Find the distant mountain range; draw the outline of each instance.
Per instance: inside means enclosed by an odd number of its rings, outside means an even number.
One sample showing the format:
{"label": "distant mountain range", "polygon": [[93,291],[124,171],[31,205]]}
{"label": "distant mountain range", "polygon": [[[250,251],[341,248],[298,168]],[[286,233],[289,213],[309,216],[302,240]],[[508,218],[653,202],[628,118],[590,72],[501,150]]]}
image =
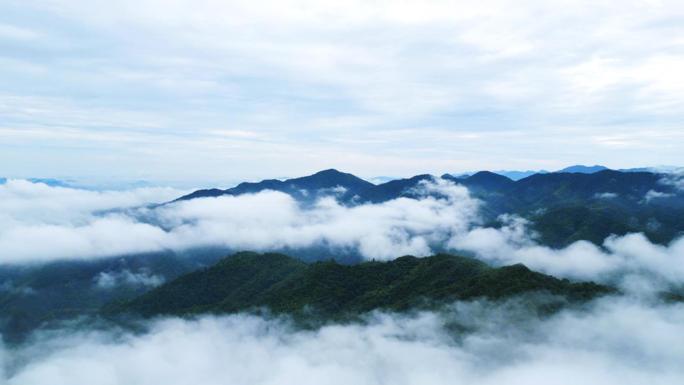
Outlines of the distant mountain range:
{"label": "distant mountain range", "polygon": [[577,165],[572,166],[568,167],[555,172],[560,173],[576,173],[591,174],[605,170],[608,170],[608,168],[604,166],[598,165],[591,166]]}
{"label": "distant mountain range", "polygon": [[[493,172],[507,177],[512,180],[516,181],[536,174],[545,174],[550,173],[550,171],[544,170],[527,170],[523,171],[515,170],[499,170]],[[590,174],[605,170],[609,170],[609,168],[601,165],[588,166],[582,165],[575,165],[553,172],[558,173],[581,173]],[[670,166],[659,166],[657,167],[644,167],[623,169],[619,169],[616,171],[627,172],[642,172],[665,173],[676,171],[681,168]],[[463,173],[453,176],[471,175],[474,173]]]}
{"label": "distant mountain range", "polygon": [[[512,180],[516,181],[536,174],[546,174],[551,172],[544,170],[527,170],[523,171],[513,170],[500,170],[498,171],[493,171],[498,174],[505,176]],[[589,174],[609,169],[607,167],[598,165],[593,166],[576,165],[570,166],[554,172],[559,173],[582,173]]]}
{"label": "distant mountain range", "polygon": [[[495,226],[496,218],[502,214],[517,214],[531,221],[534,230],[538,232],[542,243],[552,246],[563,246],[582,238],[599,244],[611,234],[621,235],[631,232],[644,232],[653,242],[666,243],[684,232],[684,193],[671,184],[666,183],[667,175],[650,172],[609,170],[602,166],[573,166],[557,172],[535,174],[516,181],[494,172],[484,171],[461,177],[444,174],[441,178],[467,187],[473,196],[485,202],[482,213],[485,220]],[[226,190],[217,189],[199,190],[175,200],[180,201],[205,197],[232,196],[269,190],[283,192],[304,203],[310,203],[323,196],[334,196],[341,204],[350,205],[384,202],[401,197],[416,198],[419,184],[425,181],[435,181],[437,177],[425,174],[403,179],[398,179],[375,185],[351,174],[329,169],[308,176],[284,180],[266,180],[255,183],[244,183]]]}
{"label": "distant mountain range", "polygon": [[[590,284],[572,283],[530,271],[522,266],[494,268],[463,257],[440,255],[424,259],[405,257],[386,263],[373,262],[361,263],[351,255],[339,255],[340,264],[331,262],[311,263],[331,256],[320,250],[297,250],[298,260],[275,254],[267,254],[263,261],[248,253],[213,264],[228,252],[224,248],[186,251],[181,255],[171,252],[121,256],[98,260],[53,262],[45,265],[0,266],[0,333],[6,341],[19,341],[37,327],[51,321],[97,314],[106,302],[110,312],[135,312],[147,315],[164,314],[190,314],[198,312],[231,312],[265,306],[276,312],[298,313],[305,308],[317,308],[323,319],[341,317],[376,308],[401,309],[417,304],[482,297],[496,299],[531,291],[542,291],[580,299],[603,293],[606,288]],[[610,235],[641,232],[654,242],[665,244],[684,232],[684,191],[678,190],[682,180],[673,180],[673,175],[648,171],[603,169],[595,172],[565,172],[539,173],[517,180],[488,171],[458,176],[447,174],[438,177],[426,174],[374,184],[348,173],[330,169],[307,176],[284,180],[266,180],[254,183],[242,183],[233,188],[200,190],[179,198],[175,202],[208,197],[235,196],[269,190],[282,191],[307,206],[322,197],[332,197],[347,206],[386,202],[400,197],[419,198],[417,186],[440,178],[467,187],[472,196],[483,202],[481,213],[485,226],[501,226],[497,218],[502,214],[515,214],[527,219],[540,244],[559,248],[580,239],[600,244]],[[124,284],[104,289],[108,280],[125,278]],[[595,166],[569,170],[594,171]]]}

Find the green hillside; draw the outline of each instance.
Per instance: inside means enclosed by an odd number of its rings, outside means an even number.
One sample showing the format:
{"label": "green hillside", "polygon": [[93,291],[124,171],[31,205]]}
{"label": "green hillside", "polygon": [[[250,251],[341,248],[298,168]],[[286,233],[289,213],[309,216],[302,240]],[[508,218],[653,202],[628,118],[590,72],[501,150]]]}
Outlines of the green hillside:
{"label": "green hillside", "polygon": [[182,315],[200,313],[225,313],[266,308],[275,313],[298,314],[304,312],[313,312],[326,318],[339,318],[362,313],[375,309],[404,310],[425,305],[478,298],[500,299],[530,292],[543,292],[566,297],[569,301],[580,301],[611,292],[611,288],[593,283],[575,283],[532,271],[521,264],[494,268],[474,259],[444,254],[423,258],[407,256],[386,262],[366,262],[354,265],[344,265],[331,261],[308,264],[284,255],[275,253],[261,254],[243,252],[227,258],[211,267],[182,276],[129,302],[111,305],[107,309],[107,313],[133,313],[148,316],[167,314]]}

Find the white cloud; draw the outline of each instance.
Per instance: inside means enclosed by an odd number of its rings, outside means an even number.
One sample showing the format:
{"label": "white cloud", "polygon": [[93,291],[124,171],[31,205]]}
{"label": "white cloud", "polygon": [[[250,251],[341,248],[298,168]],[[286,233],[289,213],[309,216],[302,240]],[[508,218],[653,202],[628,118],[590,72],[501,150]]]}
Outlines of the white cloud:
{"label": "white cloud", "polygon": [[674,170],[669,170],[669,172],[666,172],[664,177],[662,178],[660,182],[665,185],[669,185],[674,187],[679,191],[684,192],[684,169],[679,168]]}
{"label": "white cloud", "polygon": [[606,239],[601,247],[587,241],[577,241],[562,249],[555,249],[537,244],[530,235],[525,221],[504,218],[504,225],[500,229],[488,228],[476,228],[470,231],[455,235],[449,242],[450,247],[474,252],[480,258],[491,263],[500,264],[522,263],[534,270],[543,272],[556,276],[584,280],[595,280],[616,284],[628,289],[635,279],[647,279],[654,289],[662,289],[670,285],[681,285],[684,281],[684,238],[680,237],[666,246],[653,244],[642,234],[629,234],[622,236],[612,236]]}
{"label": "white cloud", "polygon": [[105,289],[111,289],[120,286],[132,286],[155,287],[163,284],[165,280],[163,276],[156,275],[144,270],[133,272],[127,269],[119,271],[108,271],[100,272],[94,279],[95,284],[98,288]]}
{"label": "white cloud", "polygon": [[64,384],[210,384],[435,384],[473,383],[484,384],[560,384],[579,383],[612,385],[679,384],[684,376],[684,308],[680,305],[658,305],[608,298],[592,304],[586,310],[567,310],[549,318],[538,318],[520,305],[496,305],[484,303],[457,303],[441,312],[410,315],[375,314],[364,324],[329,325],[313,331],[297,330],[289,322],[244,315],[199,318],[195,320],[163,319],[152,322],[147,332],[133,334],[116,330],[91,330],[82,324],[79,331],[66,329],[50,334],[41,334],[33,342],[13,351],[14,361],[5,354],[8,371],[5,375],[7,385]]}
{"label": "white cloud", "polygon": [[166,227],[171,227],[172,248],[199,242],[259,250],[287,247],[301,248],[324,244],[334,249],[357,251],[367,258],[388,259],[407,254],[425,255],[430,253],[431,246],[443,242],[448,234],[465,231],[477,218],[479,202],[471,198],[465,188],[441,181],[436,184],[425,184],[421,187],[427,191],[438,191],[444,195],[440,198],[427,197],[419,200],[402,198],[379,204],[366,204],[353,207],[346,207],[339,204],[332,198],[321,199],[312,207],[301,208],[290,196],[275,192],[263,192],[258,194],[184,201],[158,210],[158,220]]}
{"label": "white cloud", "polygon": [[0,202],[0,248],[3,252],[1,263],[16,264],[64,259],[86,259],[164,250],[183,250],[201,247],[222,247],[235,250],[301,249],[323,247],[336,254],[358,254],[367,259],[391,259],[407,254],[426,256],[445,248],[474,255],[493,264],[523,263],[532,269],[561,277],[614,283],[627,287],[635,276],[644,277],[660,286],[684,284],[684,238],[679,238],[664,246],[653,244],[640,233],[607,238],[601,248],[587,241],[579,241],[561,249],[553,249],[537,243],[527,221],[517,216],[504,215],[499,218],[502,224],[499,228],[482,227],[479,223],[480,202],[470,196],[466,188],[438,179],[424,183],[415,192],[423,195],[417,199],[401,198],[378,204],[364,204],[350,207],[341,205],[332,197],[320,199],[311,205],[300,205],[287,194],[271,191],[245,195],[187,200],[154,208],[136,207],[146,202],[168,200],[174,190],[140,189],[127,192],[93,192],[14,181],[0,187],[0,196],[7,198]]}
{"label": "white cloud", "polygon": [[[349,2],[269,1],[189,1],[130,0],[114,1],[4,1],[0,12],[14,15],[13,29],[41,32],[31,43],[31,56],[19,45],[5,49],[6,60],[0,62],[5,86],[0,101],[0,137],[10,145],[1,153],[0,174],[94,174],[105,168],[121,175],[144,171],[158,178],[241,179],[303,173],[334,166],[369,175],[399,175],[487,168],[557,169],[589,158],[614,168],[682,162],[681,97],[681,22],[684,12],[680,1],[623,1],[620,7],[581,0],[563,2],[488,0],[477,4],[461,1]],[[214,167],[219,161],[240,167]],[[463,141],[449,140],[455,137],[471,138]],[[143,157],[156,162],[137,162]]]}
{"label": "white cloud", "polygon": [[147,190],[128,193],[96,193],[15,182],[7,188],[11,192],[18,186],[23,189],[20,194],[11,195],[14,200],[6,202],[6,219],[0,223],[0,249],[5,250],[4,264],[67,258],[89,258],[168,249],[183,249],[205,246],[223,246],[235,249],[267,250],[286,247],[301,248],[322,245],[341,250],[356,251],[369,258],[389,259],[405,254],[428,255],[433,245],[441,243],[452,233],[463,232],[476,220],[479,202],[471,198],[466,189],[443,181],[433,184],[424,184],[423,190],[442,193],[440,198],[426,197],[421,200],[402,198],[383,203],[344,207],[330,197],[319,200],[311,207],[300,207],[296,201],[286,194],[270,191],[235,197],[230,196],[182,201],[152,209],[140,208],[134,210],[97,213],[115,204],[132,205],[142,203],[137,195]]}
{"label": "white cloud", "polygon": [[618,194],[610,192],[606,192],[602,193],[597,193],[595,194],[595,198],[604,199],[612,199],[617,197],[618,195]]}
{"label": "white cloud", "polygon": [[176,198],[186,191],[169,188],[150,187],[121,191],[93,191],[70,188],[49,186],[42,183],[34,183],[24,180],[12,180],[0,185],[0,231],[5,223],[29,225],[64,224],[81,224],[89,221],[94,213],[101,212],[123,210],[151,204],[162,203]]}
{"label": "white cloud", "polygon": [[643,200],[647,203],[648,203],[655,199],[672,197],[675,195],[674,194],[657,191],[653,190],[649,190],[645,195]]}

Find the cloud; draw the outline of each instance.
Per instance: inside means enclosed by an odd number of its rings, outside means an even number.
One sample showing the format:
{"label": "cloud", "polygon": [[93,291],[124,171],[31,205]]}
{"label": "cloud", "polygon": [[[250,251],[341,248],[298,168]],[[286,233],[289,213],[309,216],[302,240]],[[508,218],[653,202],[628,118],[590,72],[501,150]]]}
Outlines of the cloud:
{"label": "cloud", "polygon": [[[420,200],[403,198],[376,205],[342,206],[331,197],[319,200],[311,207],[301,207],[292,197],[279,192],[267,191],[256,194],[189,200],[154,208],[138,208],[134,210],[101,212],[117,203],[132,205],[142,202],[134,194],[111,195],[56,188],[22,182],[9,183],[8,189],[23,188],[21,198],[6,202],[9,219],[0,224],[0,249],[7,251],[3,263],[14,263],[67,258],[89,258],[168,249],[175,250],[206,246],[222,246],[230,248],[264,250],[284,248],[303,248],[322,245],[335,249],[357,252],[368,258],[388,259],[407,254],[428,255],[432,245],[442,242],[448,234],[465,231],[477,218],[479,202],[469,197],[467,189],[442,181],[421,186],[425,193],[441,193],[439,198],[427,196]],[[53,211],[37,210],[42,207],[54,208]],[[34,200],[36,205],[27,209]]]}
{"label": "cloud", "polygon": [[163,284],[165,280],[163,276],[152,274],[148,271],[142,270],[136,272],[132,272],[125,268],[124,270],[112,272],[108,271],[101,272],[94,278],[95,286],[104,290],[115,288],[119,286],[140,286],[153,288]]}
{"label": "cloud", "polygon": [[43,183],[34,183],[24,180],[11,179],[0,186],[0,230],[4,229],[2,224],[43,225],[79,224],[87,222],[97,212],[118,211],[168,201],[177,197],[185,191],[169,188],[151,187],[134,189],[122,191],[94,191],[63,187],[49,186]]}
{"label": "cloud", "polygon": [[[4,86],[0,101],[0,136],[6,145],[0,155],[0,175],[98,175],[103,168],[118,176],[142,174],[162,179],[234,180],[282,175],[297,175],[334,165],[368,176],[464,171],[473,169],[532,168],[556,169],[588,159],[616,168],[682,162],[681,95],[683,90],[680,21],[684,13],[681,2],[628,0],[618,7],[581,0],[564,2],[562,7],[539,0],[487,0],[477,4],[463,1],[358,1],[313,3],[309,1],[197,1],[123,0],[115,2],[75,0],[2,2],[0,14],[12,15],[12,25],[0,25],[0,39],[9,37],[0,66]],[[31,53],[21,42],[31,41]],[[215,164],[240,165],[227,168]]]}
{"label": "cloud", "polygon": [[503,224],[502,228],[476,228],[452,237],[449,242],[449,248],[472,251],[480,258],[494,264],[523,263],[531,269],[562,277],[584,280],[595,280],[628,286],[636,276],[647,276],[656,289],[669,285],[678,285],[684,283],[684,238],[675,239],[668,245],[658,245],[651,242],[642,234],[638,233],[608,237],[600,247],[588,241],[577,241],[564,248],[556,249],[540,245],[534,239],[534,235],[526,228],[529,224],[526,220],[512,216],[504,216],[500,219]]}
{"label": "cloud", "polygon": [[[477,221],[481,202],[473,199],[464,187],[439,179],[420,185],[417,199],[400,198],[380,204],[342,206],[330,197],[302,207],[288,195],[271,191],[246,195],[191,200],[150,208],[144,204],[168,199],[166,189],[99,193],[12,180],[0,189],[4,200],[0,217],[0,247],[6,264],[72,258],[93,258],[134,252],[216,245],[256,249],[322,246],[347,252],[355,251],[367,258],[391,259],[406,253],[428,255],[441,245],[470,253],[493,264],[525,263],[530,268],[563,277],[618,283],[628,295],[607,297],[548,316],[529,311],[537,297],[524,297],[501,303],[482,302],[455,303],[437,311],[403,314],[372,313],[361,323],[330,324],[314,330],[300,330],[290,320],[243,314],[182,319],[162,318],[143,323],[135,332],[82,319],[51,330],[38,331],[23,345],[0,348],[0,382],[10,385],[53,384],[251,384],[415,384],[478,383],[563,384],[567,383],[634,384],[679,384],[684,376],[684,304],[662,304],[650,292],[684,283],[684,237],[665,246],[653,244],[640,233],[607,238],[601,247],[582,240],[560,250],[538,245],[526,219],[511,215],[500,216],[501,227],[482,227]],[[100,273],[92,283],[104,290],[115,285],[159,285],[162,279],[145,270]],[[16,290],[12,283],[4,283],[0,290]]]}
{"label": "cloud", "polygon": [[368,316],[366,322],[324,326],[315,330],[299,330],[286,319],[269,319],[242,314],[217,317],[206,316],[195,319],[164,318],[151,322],[145,332],[133,333],[116,329],[96,329],[80,325],[78,330],[66,328],[36,335],[33,341],[13,350],[10,357],[5,350],[5,380],[8,385],[58,384],[208,384],[434,384],[472,383],[485,384],[563,384],[574,383],[603,384],[680,384],[684,374],[684,306],[638,302],[623,298],[605,298],[589,305],[587,309],[566,310],[550,317],[538,317],[521,302],[494,304],[484,302],[456,303],[439,311],[405,315],[376,313]]}
{"label": "cloud", "polygon": [[594,197],[596,198],[603,199],[613,199],[619,196],[618,195],[618,194],[610,192],[606,192],[602,193],[596,193]]}
{"label": "cloud", "polygon": [[675,194],[661,192],[653,190],[649,190],[644,197],[644,201],[649,204],[652,200],[656,199],[673,197],[674,195]]}
{"label": "cloud", "polygon": [[679,168],[665,173],[664,177],[660,181],[662,184],[672,186],[679,191],[684,192],[684,169]]}
{"label": "cloud", "polygon": [[195,199],[155,207],[137,206],[142,203],[167,198],[174,191],[149,189],[101,193],[12,181],[5,187],[0,186],[0,195],[8,199],[0,203],[0,248],[4,251],[0,263],[16,264],[64,259],[90,259],[145,252],[213,247],[235,250],[247,249],[256,251],[318,249],[334,255],[359,255],[366,259],[391,259],[408,254],[426,256],[440,250],[470,254],[495,265],[522,263],[533,269],[561,277],[585,280],[595,280],[628,287],[638,278],[647,280],[659,289],[684,283],[684,237],[675,239],[668,245],[655,245],[640,233],[608,237],[600,247],[586,241],[578,241],[564,248],[556,249],[540,245],[525,219],[512,215],[500,216],[500,227],[482,227],[479,212],[482,203],[470,196],[466,188],[438,178],[433,181],[422,183],[416,191],[417,199],[401,198],[382,203],[343,206],[330,195],[310,205],[301,205],[287,194],[271,191],[235,196]]}
{"label": "cloud", "polygon": [[135,252],[159,250],[165,232],[157,227],[140,222],[125,213],[125,211],[150,204],[163,202],[177,197],[181,191],[168,188],[143,188],[126,191],[92,191],[50,186],[21,180],[11,180],[0,186],[0,250],[4,251],[0,263],[46,261],[63,258],[87,258],[125,254]]}
{"label": "cloud", "polygon": [[12,280],[4,280],[0,285],[0,293],[15,295],[17,294],[23,296],[32,295],[37,292],[31,287],[26,285],[17,286]]}
{"label": "cloud", "polygon": [[425,193],[440,193],[440,197],[426,196],[422,199],[401,198],[378,204],[365,204],[352,207],[342,206],[332,198],[321,199],[310,208],[300,207],[290,196],[276,192],[263,192],[259,194],[186,201],[158,210],[158,221],[165,227],[171,228],[172,243],[179,245],[202,242],[233,247],[264,250],[287,247],[298,248],[325,245],[333,249],[355,251],[367,258],[388,259],[407,254],[425,255],[430,253],[433,245],[441,243],[448,234],[465,231],[478,217],[479,202],[469,196],[467,189],[441,180],[434,184],[425,182],[420,188]]}

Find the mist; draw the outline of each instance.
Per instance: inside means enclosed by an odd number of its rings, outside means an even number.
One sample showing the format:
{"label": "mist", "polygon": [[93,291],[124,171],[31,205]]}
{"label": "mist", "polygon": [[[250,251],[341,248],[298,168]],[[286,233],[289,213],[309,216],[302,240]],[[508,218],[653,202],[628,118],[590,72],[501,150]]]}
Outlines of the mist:
{"label": "mist", "polygon": [[[261,250],[324,246],[344,252],[355,251],[368,258],[388,259],[407,254],[429,255],[432,245],[443,242],[450,234],[466,231],[478,218],[479,201],[471,198],[466,188],[441,181],[422,185],[419,192],[425,194],[423,199],[401,198],[379,204],[368,204],[351,207],[341,206],[332,196],[318,200],[312,207],[303,207],[289,195],[271,190],[253,194],[198,199],[177,202],[153,208],[143,206],[114,209],[121,198],[116,194],[88,195],[92,199],[80,204],[80,190],[58,189],[53,193],[59,197],[72,190],[74,198],[68,199],[63,212],[54,210],[48,215],[43,212],[21,211],[18,207],[30,205],[35,195],[30,184],[22,183],[23,191],[13,194],[12,208],[0,220],[0,249],[6,251],[0,263],[20,263],[61,259],[84,259],[163,250],[182,250],[197,247],[223,246],[227,248]],[[49,201],[50,187],[40,185],[35,187]],[[167,195],[158,194],[159,203]]]}
{"label": "mist", "polygon": [[[523,262],[531,269],[566,278],[597,281],[619,286],[622,294],[571,307],[551,315],[538,313],[531,304],[539,298],[521,297],[503,302],[457,302],[436,310],[400,314],[377,312],[364,315],[361,322],[325,325],[316,329],[302,329],[288,318],[249,314],[139,320],[134,330],[88,318],[73,320],[35,331],[22,343],[2,348],[3,383],[13,384],[252,384],[440,384],[445,383],[519,384],[679,384],[684,376],[684,305],[660,301],[658,293],[684,283],[684,238],[663,246],[651,243],[642,233],[608,237],[600,246],[581,240],[559,250],[539,244],[527,220],[510,214],[499,217],[498,227],[484,227],[480,212],[484,204],[471,196],[466,188],[437,178],[416,188],[417,199],[400,198],[378,204],[342,205],[332,195],[305,206],[284,193],[269,191],[253,194],[189,200],[160,205],[177,197],[178,190],[166,189],[142,189],[123,192],[90,192],[13,180],[1,187],[0,246],[4,251],[0,264],[15,265],[70,259],[92,259],[137,252],[215,247],[258,250],[322,247],[340,253],[357,253],[367,259],[391,259],[406,254],[426,256],[440,250],[467,253],[496,266]],[[122,285],[154,288],[165,281],[152,272],[123,270],[98,274],[92,283],[99,291]]]}
{"label": "mist", "polygon": [[524,298],[501,303],[479,301],[454,303],[439,311],[399,314],[377,312],[367,315],[364,322],[328,325],[315,330],[300,330],[286,318],[272,318],[243,314],[224,316],[206,316],[192,319],[164,318],[149,321],[144,332],[132,332],[116,328],[70,327],[38,333],[32,341],[4,352],[5,381],[8,385],[53,384],[199,384],[443,384],[466,383],[491,384],[680,384],[684,369],[684,306],[640,301],[623,297],[611,297],[598,300],[582,308],[569,309],[546,318],[529,311]]}
{"label": "mist", "polygon": [[204,247],[219,247],[235,250],[245,249],[258,251],[318,248],[339,255],[354,254],[366,259],[388,260],[404,255],[426,256],[442,250],[469,254],[495,265],[522,263],[533,269],[564,278],[599,281],[630,288],[638,281],[648,282],[653,291],[684,284],[684,238],[675,239],[668,245],[653,244],[642,234],[609,237],[599,246],[586,241],[578,241],[564,248],[556,249],[541,245],[525,219],[511,215],[500,216],[498,227],[483,227],[480,212],[484,204],[472,197],[465,187],[438,178],[431,182],[424,182],[416,188],[417,199],[400,198],[381,203],[346,206],[337,202],[334,195],[321,198],[311,205],[302,205],[287,194],[271,191],[243,195],[196,199],[160,205],[149,205],[169,201],[177,197],[180,191],[158,188],[111,192],[96,192],[50,186],[22,181],[11,181],[0,187],[0,234],[1,264],[38,263],[64,259],[88,259],[166,250],[180,251]]}

